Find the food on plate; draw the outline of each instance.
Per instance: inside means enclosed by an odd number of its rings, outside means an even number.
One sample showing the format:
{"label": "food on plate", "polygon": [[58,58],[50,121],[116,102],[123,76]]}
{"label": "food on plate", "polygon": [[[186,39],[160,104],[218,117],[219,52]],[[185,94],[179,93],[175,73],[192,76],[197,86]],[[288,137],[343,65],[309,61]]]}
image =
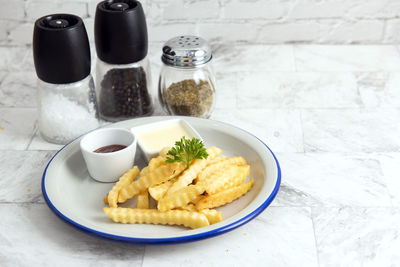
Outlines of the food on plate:
{"label": "food on plate", "polygon": [[148,172],[148,167],[145,167],[140,171],[139,176],[141,177],[147,174]]}
{"label": "food on plate", "polygon": [[170,148],[168,148],[174,146],[176,141],[183,137],[190,139],[195,138],[202,140],[200,135],[185,121],[181,119],[174,119],[170,120],[166,120],[162,122],[158,122],[134,127],[131,128],[131,132],[135,134],[138,139],[138,144],[143,152],[148,161],[149,160],[158,155],[165,157]]}
{"label": "food on plate", "polygon": [[[207,160],[197,159],[191,164],[189,168],[188,168],[183,172],[181,176],[179,176],[177,180],[168,190],[166,194],[166,195],[170,195],[179,190],[192,183],[193,181],[197,176],[200,171],[205,167]],[[211,146],[210,150],[215,148],[217,151],[217,148]],[[219,148],[217,152],[220,152]]]}
{"label": "food on plate", "polygon": [[251,181],[229,189],[220,192],[216,194],[212,195],[203,196],[196,204],[196,209],[200,210],[207,209],[208,209],[221,206],[230,203],[235,200],[247,193],[251,188],[255,180],[251,180]]}
{"label": "food on plate", "polygon": [[123,223],[135,223],[158,224],[183,225],[194,229],[210,225],[206,215],[200,212],[192,212],[184,210],[172,210],[164,212],[159,211],[154,209],[147,209],[117,208],[109,208],[105,207],[104,211],[113,221]]}
{"label": "food on plate", "polygon": [[189,204],[181,206],[181,207],[178,208],[182,210],[193,211],[197,211],[196,207],[195,209],[195,204],[191,203],[189,203]]}
{"label": "food on plate", "polygon": [[157,168],[165,164],[165,162],[166,158],[161,156],[157,156],[159,157],[156,157],[151,160],[150,161],[147,168],[148,168],[147,172],[151,172],[155,170]]}
{"label": "food on plate", "polygon": [[249,165],[243,166],[237,166],[235,165],[216,171],[216,173],[211,175],[207,178],[202,183],[206,184],[206,192],[211,195],[239,185],[243,182],[250,173],[250,169]]}
{"label": "food on plate", "polygon": [[221,155],[223,156],[219,156],[215,158],[214,159],[207,162],[207,166],[212,165],[222,160],[224,160],[228,157]]}
{"label": "food on plate", "polygon": [[160,199],[157,206],[158,210],[163,211],[165,211],[184,206],[188,204],[194,200],[199,196],[205,191],[205,186],[202,184],[198,184],[194,185],[190,185],[183,188],[175,192],[174,194],[166,196]]}
{"label": "food on plate", "polygon": [[140,209],[149,209],[149,194],[147,189],[142,192],[138,194],[137,199],[137,208]]}
{"label": "food on plate", "polygon": [[204,209],[200,211],[200,213],[204,214],[207,218],[210,224],[214,224],[219,222],[223,220],[222,217],[222,212],[218,211],[214,209]]}
{"label": "food on plate", "polygon": [[168,190],[172,185],[172,184],[176,182],[177,178],[176,177],[158,185],[152,186],[149,188],[149,192],[153,199],[157,200],[157,201],[163,197]]}
{"label": "food on plate", "polygon": [[134,167],[124,174],[119,180],[112,188],[108,194],[107,201],[111,208],[112,207],[117,207],[117,202],[119,193],[121,189],[127,186],[132,183],[132,181],[136,178],[139,173],[139,169],[136,165]]}
{"label": "food on plate", "polygon": [[242,157],[232,157],[228,159],[224,158],[223,158],[218,161],[214,162],[214,164],[209,165],[203,170],[199,173],[198,177],[198,181],[200,181],[204,180],[212,174],[219,170],[226,168],[227,166],[234,165],[239,165],[239,166],[247,164],[246,160]]}
{"label": "food on plate", "polygon": [[114,144],[112,145],[104,146],[97,149],[92,152],[99,153],[109,153],[118,151],[123,149],[127,147],[128,146],[122,145]]}
{"label": "food on plate", "polygon": [[167,154],[167,162],[171,163],[174,162],[185,162],[187,167],[187,168],[182,175],[178,177],[177,181],[170,187],[166,194],[169,195],[188,185],[192,183],[193,181],[202,170],[206,166],[208,161],[212,160],[218,156],[222,151],[218,148],[213,146],[205,150],[203,146],[202,142],[196,143],[195,142],[189,143],[185,141],[185,138],[182,138],[180,142],[176,142],[176,147],[172,148]]}
{"label": "food on plate", "polygon": [[151,186],[164,182],[170,179],[173,175],[179,168],[179,163],[176,162],[171,164],[164,164],[151,171],[149,169],[147,174],[141,177],[130,184],[124,187],[120,190],[118,198],[118,202],[122,203],[148,188]]}
{"label": "food on plate", "polygon": [[168,151],[172,148],[168,146],[163,148],[162,148],[160,152],[159,151],[159,156],[166,158]]}
{"label": "food on plate", "polygon": [[[166,126],[155,129],[151,129],[144,131],[138,132],[136,135],[146,147],[149,150],[153,150],[162,148],[168,146],[172,146],[176,140],[183,136],[188,138],[192,138],[192,134],[190,134],[186,128],[180,123],[174,123]],[[164,134],[167,132],[169,134]]]}
{"label": "food on plate", "polygon": [[[140,171],[136,166],[123,175],[113,187],[106,197],[104,202],[109,204],[111,208],[104,208],[104,212],[115,222],[128,223],[142,223],[161,224],[182,225],[192,228],[207,226],[222,221],[222,213],[214,208],[230,203],[244,195],[250,190],[254,182],[253,180],[243,183],[250,173],[250,167],[244,157],[232,157],[218,156],[223,152],[218,148],[213,146],[206,149],[201,141],[195,138],[189,140],[184,138],[175,143],[175,147],[162,150],[158,156],[150,160],[149,164]],[[126,208],[118,207],[118,203],[122,203],[137,195],[136,208]],[[149,194],[156,202],[156,208],[150,208]],[[134,179],[139,175],[138,179]]]}
{"label": "food on plate", "polygon": [[206,160],[206,159],[210,160],[217,156],[211,154],[210,156],[209,152],[217,153],[216,151],[222,152],[217,148],[213,147],[208,149],[208,150],[204,148],[203,142],[197,138],[187,139],[183,136],[180,140],[175,142],[175,146],[170,149],[165,156],[168,156],[166,160],[167,163],[182,162],[186,163],[188,169],[190,164],[193,160],[197,159],[201,160],[202,159]]}

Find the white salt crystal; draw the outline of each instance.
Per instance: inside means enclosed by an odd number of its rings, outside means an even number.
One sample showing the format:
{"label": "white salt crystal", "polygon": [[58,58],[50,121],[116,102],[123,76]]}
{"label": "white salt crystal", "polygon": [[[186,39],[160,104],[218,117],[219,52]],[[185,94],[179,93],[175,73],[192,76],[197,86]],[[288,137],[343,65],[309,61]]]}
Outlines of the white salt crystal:
{"label": "white salt crystal", "polygon": [[87,99],[85,105],[78,104],[78,101],[73,101],[60,94],[48,93],[46,95],[42,96],[39,117],[40,130],[43,136],[53,142],[56,141],[60,143],[65,143],[99,126],[99,122],[95,117],[95,112],[93,103],[88,103]]}

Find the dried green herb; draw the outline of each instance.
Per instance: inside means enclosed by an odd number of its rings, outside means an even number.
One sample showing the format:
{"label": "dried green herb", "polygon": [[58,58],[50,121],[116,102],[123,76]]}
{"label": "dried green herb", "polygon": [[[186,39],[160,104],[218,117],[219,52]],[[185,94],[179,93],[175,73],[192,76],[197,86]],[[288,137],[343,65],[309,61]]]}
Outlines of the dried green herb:
{"label": "dried green herb", "polygon": [[196,116],[200,117],[206,115],[211,108],[213,104],[214,98],[214,93],[211,87],[210,83],[204,80],[196,81],[192,79],[188,79],[176,83],[172,83],[166,90],[166,101],[172,111],[174,115]]}
{"label": "dried green herb", "polygon": [[175,146],[168,151],[167,155],[172,157],[167,157],[166,161],[167,163],[182,162],[186,162],[188,168],[191,161],[195,159],[203,159],[201,158],[207,159],[208,155],[203,143],[200,139],[195,138],[187,139],[183,136],[180,140],[175,142]]}

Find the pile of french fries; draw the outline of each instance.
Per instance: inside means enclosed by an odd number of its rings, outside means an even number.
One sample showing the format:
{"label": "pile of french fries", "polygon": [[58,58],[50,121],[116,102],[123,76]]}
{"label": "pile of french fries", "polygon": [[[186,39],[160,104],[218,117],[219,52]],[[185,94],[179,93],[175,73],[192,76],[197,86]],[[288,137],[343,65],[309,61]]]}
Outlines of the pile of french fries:
{"label": "pile of french fries", "polygon": [[[222,221],[222,214],[214,208],[228,204],[246,194],[251,188],[254,182],[253,180],[243,183],[250,173],[250,167],[243,157],[232,157],[218,156],[223,152],[218,148],[213,146],[207,149],[208,159],[194,159],[188,168],[184,162],[166,163],[168,148],[163,149],[157,157],[150,160],[149,164],[141,170],[136,166],[126,172],[112,188],[103,200],[110,205],[104,208],[104,212],[115,222],[124,223],[136,223],[182,225],[193,229],[210,225]],[[118,203],[123,203],[137,195],[137,201],[136,208],[128,208],[118,207]],[[157,209],[149,209],[149,195],[157,202]]]}

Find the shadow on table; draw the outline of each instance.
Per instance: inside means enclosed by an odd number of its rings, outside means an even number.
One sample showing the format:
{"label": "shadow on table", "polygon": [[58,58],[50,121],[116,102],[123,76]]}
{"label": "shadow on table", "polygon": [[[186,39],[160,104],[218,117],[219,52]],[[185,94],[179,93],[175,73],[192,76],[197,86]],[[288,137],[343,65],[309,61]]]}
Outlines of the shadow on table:
{"label": "shadow on table", "polygon": [[[58,218],[51,212],[49,208],[43,205],[37,212],[41,213],[40,216],[29,212],[28,216],[37,231],[40,232],[40,238],[44,238],[44,243],[51,245],[57,250],[67,251],[66,254],[74,255],[74,257],[85,258],[89,258],[93,259],[93,255],[95,255],[97,260],[102,259],[113,260],[136,260],[141,261],[144,250],[144,245],[136,245],[98,238],[82,232],[72,226],[65,223]],[[55,252],[49,251],[50,254]]]}

